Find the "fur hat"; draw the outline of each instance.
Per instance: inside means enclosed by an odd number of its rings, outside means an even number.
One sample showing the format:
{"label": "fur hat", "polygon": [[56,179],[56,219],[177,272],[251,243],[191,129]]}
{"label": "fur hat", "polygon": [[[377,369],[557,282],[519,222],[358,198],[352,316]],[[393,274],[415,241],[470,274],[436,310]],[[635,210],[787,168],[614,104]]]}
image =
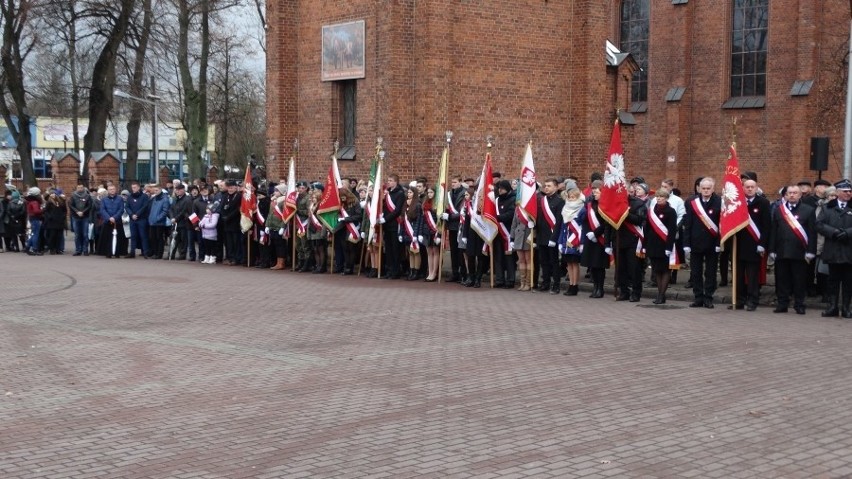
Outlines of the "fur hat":
{"label": "fur hat", "polygon": [[37,196],[41,195],[41,190],[37,187],[32,187],[27,190],[27,196]]}

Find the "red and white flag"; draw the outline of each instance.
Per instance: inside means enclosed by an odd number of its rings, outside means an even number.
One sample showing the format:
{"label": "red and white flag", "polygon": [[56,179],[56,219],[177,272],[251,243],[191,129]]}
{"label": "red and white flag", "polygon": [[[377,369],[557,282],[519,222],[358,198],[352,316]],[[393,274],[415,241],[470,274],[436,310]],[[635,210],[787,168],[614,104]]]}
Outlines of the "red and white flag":
{"label": "red and white flag", "polygon": [[284,202],[283,216],[282,218],[285,224],[288,223],[295,213],[297,206],[297,199],[298,193],[296,185],[295,170],[295,159],[291,157],[288,176],[287,190]]}
{"label": "red and white flag", "polygon": [[[493,172],[490,152],[486,154],[485,163],[483,167],[473,205],[471,212],[471,228],[475,230],[486,243],[491,243],[498,232],[494,185],[493,184]],[[480,201],[482,213],[480,215]]]}
{"label": "red and white flag", "polygon": [[253,223],[252,219],[257,209],[257,198],[252,183],[250,167],[247,164],[243,186],[244,189],[240,208],[241,214],[240,225],[242,233],[245,233],[251,229]]}
{"label": "red and white flag", "polygon": [[750,217],[741,179],[737,156],[734,145],[731,145],[728,160],[725,171],[722,196],[722,208],[720,214],[720,227],[721,243],[723,243],[730,237],[749,225]]}
{"label": "red and white flag", "polygon": [[520,175],[518,212],[523,216],[523,218],[527,223],[536,221],[537,215],[538,204],[536,200],[536,175],[531,148],[531,144],[528,144],[525,152],[522,169]]}
{"label": "red and white flag", "polygon": [[190,222],[194,225],[196,225],[199,223],[200,219],[196,213],[194,211],[188,218]]}
{"label": "red and white flag", "polygon": [[628,195],[625,178],[625,168],[620,131],[620,123],[616,119],[613,130],[599,202],[599,211],[604,220],[617,229],[627,217],[629,208],[628,203]]}

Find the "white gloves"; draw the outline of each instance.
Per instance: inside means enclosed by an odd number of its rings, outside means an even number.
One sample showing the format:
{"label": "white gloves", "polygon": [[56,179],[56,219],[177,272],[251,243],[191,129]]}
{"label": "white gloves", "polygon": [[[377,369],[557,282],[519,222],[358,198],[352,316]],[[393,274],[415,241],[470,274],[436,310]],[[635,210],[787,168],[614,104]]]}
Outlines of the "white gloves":
{"label": "white gloves", "polygon": [[366,239],[366,232],[362,232],[361,231],[360,236],[362,239]]}
{"label": "white gloves", "polygon": [[582,244],[580,244],[578,249],[581,254],[582,254],[584,247],[584,245]]}
{"label": "white gloves", "polygon": [[510,242],[509,244],[510,250],[514,250],[515,248],[514,242]]}
{"label": "white gloves", "polygon": [[447,220],[449,219],[449,214],[445,212],[446,213],[442,213],[441,218],[446,221]]}
{"label": "white gloves", "polygon": [[533,221],[529,221],[527,224],[527,225],[529,229],[533,229],[535,227],[535,223]]}
{"label": "white gloves", "polygon": [[424,239],[422,235],[419,235],[417,236],[417,240],[419,243],[423,243],[424,241]]}
{"label": "white gloves", "polygon": [[380,215],[378,219],[378,223],[380,224],[384,224],[386,221],[383,215]]}
{"label": "white gloves", "polygon": [[717,246],[716,248],[715,246],[715,252],[717,253],[721,252],[721,247]]}
{"label": "white gloves", "polygon": [[398,240],[401,244],[403,241],[403,236],[401,235],[398,236]]}
{"label": "white gloves", "polygon": [[463,237],[459,239],[459,240],[462,245],[466,245],[467,243],[467,238],[465,237]]}
{"label": "white gloves", "polygon": [[284,227],[280,228],[278,233],[279,235],[279,236],[283,237],[285,233],[285,229],[283,228]]}
{"label": "white gloves", "polygon": [[553,241],[551,239],[548,243],[548,247],[555,247],[556,245],[557,244]]}
{"label": "white gloves", "polygon": [[813,260],[816,256],[815,254],[811,253],[806,253],[805,256],[806,261],[809,262]]}
{"label": "white gloves", "polygon": [[595,241],[596,239],[596,237],[594,233],[592,232],[588,232],[586,235],[587,238],[591,241]]}
{"label": "white gloves", "polygon": [[671,251],[667,250],[664,252],[666,257],[669,257],[671,255]]}
{"label": "white gloves", "polygon": [[605,249],[605,253],[609,256],[611,256],[613,252],[612,248],[610,247],[606,247]]}
{"label": "white gloves", "polygon": [[685,253],[687,254],[691,253],[691,247],[685,247],[683,248]]}
{"label": "white gloves", "polygon": [[264,232],[268,235],[270,232],[270,230],[267,226],[264,230]]}
{"label": "white gloves", "polygon": [[777,256],[776,253],[770,253],[768,257],[774,261],[775,260]]}
{"label": "white gloves", "polygon": [[765,248],[762,246],[758,245],[757,248],[757,252],[762,255],[765,253]]}
{"label": "white gloves", "polygon": [[441,239],[440,237],[436,237],[434,241],[436,246],[441,244]]}

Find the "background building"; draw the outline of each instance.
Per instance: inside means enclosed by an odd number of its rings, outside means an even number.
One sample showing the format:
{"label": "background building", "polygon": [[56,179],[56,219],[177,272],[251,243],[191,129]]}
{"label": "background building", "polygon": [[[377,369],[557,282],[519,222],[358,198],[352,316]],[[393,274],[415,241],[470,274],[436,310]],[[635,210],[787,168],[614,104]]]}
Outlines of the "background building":
{"label": "background building", "polygon": [[[808,169],[811,137],[831,137],[828,178],[837,178],[842,170],[843,121],[849,4],[838,0],[543,0],[325,1],[281,0],[267,3],[269,25],[267,65],[267,161],[272,180],[285,170],[295,137],[300,144],[299,178],[323,178],[334,139],[339,138],[354,163],[340,163],[343,175],[366,175],[377,136],[385,138],[390,168],[406,178],[421,174],[434,179],[445,130],[454,130],[451,172],[473,177],[482,165],[486,135],[493,135],[495,169],[513,175],[519,168],[525,142],[532,139],[539,176],[573,174],[584,179],[604,164],[612,124],[618,108],[625,123],[623,138],[628,175],[643,174],[651,183],[670,176],[690,190],[695,176],[720,175],[737,118],[736,139],[743,169],[758,171],[764,188],[771,189],[787,181],[818,176]],[[322,27],[363,21],[363,38],[346,24],[330,30]],[[607,54],[606,41],[633,56]]]}

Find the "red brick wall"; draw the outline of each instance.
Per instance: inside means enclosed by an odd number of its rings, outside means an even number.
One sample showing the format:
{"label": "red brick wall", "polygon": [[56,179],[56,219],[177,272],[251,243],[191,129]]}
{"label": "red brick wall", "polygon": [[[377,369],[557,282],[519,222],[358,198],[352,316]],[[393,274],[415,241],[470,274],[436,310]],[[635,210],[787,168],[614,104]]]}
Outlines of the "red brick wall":
{"label": "red brick wall", "polygon": [[[298,179],[324,178],[334,138],[340,133],[338,99],[335,84],[321,81],[321,25],[364,19],[366,23],[366,78],[357,81],[357,162],[340,162],[343,175],[366,176],[377,135],[385,138],[389,168],[407,179],[420,174],[434,179],[445,130],[455,131],[450,171],[475,177],[481,169],[486,135],[494,135],[494,168],[512,176],[519,166],[525,143],[531,138],[539,176],[575,174],[583,179],[603,166],[616,107],[625,107],[625,91],[616,84],[620,77],[604,65],[604,43],[607,38],[618,44],[619,2],[600,0],[434,0],[430,2],[354,0],[348,2],[283,0],[268,3],[270,27],[267,78],[268,106],[267,158],[275,157],[268,169],[273,181],[285,173],[294,138],[299,137],[301,150],[297,164]],[[670,0],[651,0],[651,28],[648,113],[636,114],[637,126],[623,128],[628,175],[643,174],[651,184],[670,176],[688,186],[696,175],[720,175],[735,116],[738,120],[737,142],[743,168],[756,170],[767,189],[790,179],[817,176],[807,170],[810,136],[831,136],[833,169],[823,176],[836,178],[842,158],[842,113],[825,89],[836,82],[839,64],[835,58],[848,36],[848,6],[838,0],[779,0],[771,1],[767,108],[750,110],[722,110],[728,94],[731,1],[703,0],[673,6]],[[809,97],[789,97],[794,80],[817,80]],[[688,87],[681,102],[666,103],[665,93],[674,86]]]}

